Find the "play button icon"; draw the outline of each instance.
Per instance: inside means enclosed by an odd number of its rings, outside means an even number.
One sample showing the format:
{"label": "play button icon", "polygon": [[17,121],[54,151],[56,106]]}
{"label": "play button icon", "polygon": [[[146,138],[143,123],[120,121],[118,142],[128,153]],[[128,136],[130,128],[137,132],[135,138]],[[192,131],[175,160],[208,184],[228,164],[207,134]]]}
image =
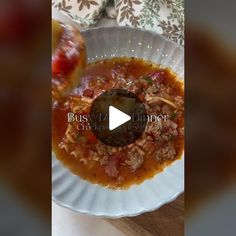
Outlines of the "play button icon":
{"label": "play button icon", "polygon": [[109,106],[109,129],[110,131],[113,130],[123,124],[130,120],[131,120],[131,116],[128,115],[116,108],[112,106]]}
{"label": "play button icon", "polygon": [[90,116],[89,123],[93,133],[100,141],[107,145],[112,146],[120,147],[128,145],[134,142],[141,137],[145,129],[147,123],[145,106],[136,95],[132,93],[122,89],[113,89],[103,93],[94,100],[90,109]]}

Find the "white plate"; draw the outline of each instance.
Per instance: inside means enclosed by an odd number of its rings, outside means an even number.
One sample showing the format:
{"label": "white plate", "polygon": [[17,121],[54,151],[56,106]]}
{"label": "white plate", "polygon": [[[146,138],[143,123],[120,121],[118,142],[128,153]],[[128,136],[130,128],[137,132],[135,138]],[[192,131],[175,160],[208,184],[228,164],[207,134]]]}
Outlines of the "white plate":
{"label": "white plate", "polygon": [[[97,185],[88,182],[73,174],[58,161],[53,154],[52,161],[52,198],[58,204],[77,212],[100,216],[115,218],[127,216],[134,216],[145,212],[154,210],[167,203],[175,199],[178,195],[184,191],[184,157],[176,161],[154,177],[145,181],[139,185],[133,185],[127,190],[113,190]],[[142,30],[123,27],[113,27],[109,28],[98,28],[82,32],[87,44],[87,54],[89,62],[96,60],[107,58],[124,56],[141,58],[155,62],[171,68],[174,71],[182,78],[184,77],[184,53],[182,48],[157,34]]]}

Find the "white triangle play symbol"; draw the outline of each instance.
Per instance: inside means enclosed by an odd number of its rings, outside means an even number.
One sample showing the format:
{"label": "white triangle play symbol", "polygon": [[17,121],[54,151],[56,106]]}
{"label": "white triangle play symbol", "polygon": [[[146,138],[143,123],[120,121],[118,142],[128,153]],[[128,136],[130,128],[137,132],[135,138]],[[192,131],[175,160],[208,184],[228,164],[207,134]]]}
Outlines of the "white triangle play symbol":
{"label": "white triangle play symbol", "polygon": [[109,106],[109,129],[110,131],[113,130],[123,124],[132,119],[131,118],[131,117],[123,112],[112,106]]}

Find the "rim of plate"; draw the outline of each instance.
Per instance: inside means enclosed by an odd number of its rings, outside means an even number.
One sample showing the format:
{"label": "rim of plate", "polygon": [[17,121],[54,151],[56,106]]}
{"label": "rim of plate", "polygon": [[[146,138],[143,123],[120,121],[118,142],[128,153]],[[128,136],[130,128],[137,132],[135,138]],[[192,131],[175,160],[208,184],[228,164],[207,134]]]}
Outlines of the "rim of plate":
{"label": "rim of plate", "polygon": [[129,30],[143,32],[149,34],[155,35],[163,39],[163,40],[168,42],[174,45],[182,51],[184,51],[184,47],[173,41],[172,41],[166,37],[156,32],[152,31],[142,28],[138,28],[126,26],[106,26],[104,27],[100,26],[96,26],[96,27],[85,29],[80,29],[80,32],[83,34],[92,31],[100,30],[104,30],[108,29],[108,30],[112,29],[121,30]]}
{"label": "rim of plate", "polygon": [[112,219],[116,219],[124,217],[133,217],[146,213],[154,211],[158,209],[166,204],[170,203],[176,199],[177,199],[178,196],[184,192],[184,190],[180,189],[179,192],[177,192],[173,195],[167,200],[162,201],[158,204],[152,208],[146,209],[142,209],[139,211],[138,211],[131,213],[123,214],[125,213],[116,214],[116,215],[104,213],[91,213],[90,211],[82,210],[78,210],[70,206],[71,205],[64,204],[59,201],[57,201],[52,195],[52,200],[58,205],[66,209],[73,211],[73,212],[83,214],[88,216],[101,217]]}

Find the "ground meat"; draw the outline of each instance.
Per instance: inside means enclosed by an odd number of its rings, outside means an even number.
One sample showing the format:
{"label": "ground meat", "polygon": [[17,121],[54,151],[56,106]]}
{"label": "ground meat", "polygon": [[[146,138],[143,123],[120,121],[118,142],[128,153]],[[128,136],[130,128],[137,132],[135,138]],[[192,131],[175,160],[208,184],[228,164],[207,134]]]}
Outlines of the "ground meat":
{"label": "ground meat", "polygon": [[146,132],[142,137],[135,142],[136,145],[146,152],[146,155],[152,153],[156,148],[153,137],[149,135]]}
{"label": "ground meat", "polygon": [[149,122],[147,127],[146,129],[147,133],[153,137],[155,141],[156,141],[159,143],[163,143],[167,142],[178,135],[178,126],[174,121],[170,120],[165,121],[161,120],[160,120],[156,122]]}
{"label": "ground meat", "polygon": [[144,145],[143,148],[147,154],[148,155],[153,153],[154,151],[155,153],[156,147],[156,146],[154,142],[147,141]]}
{"label": "ground meat", "polygon": [[136,171],[136,169],[137,169],[142,165],[144,161],[143,157],[144,155],[144,153],[140,148],[136,147],[135,147],[130,151],[129,156],[129,160],[126,160],[125,163],[133,170],[131,171]]}
{"label": "ground meat", "polygon": [[107,145],[106,145],[99,141],[96,145],[95,148],[95,149],[100,157],[101,157],[108,154],[107,149]]}
{"label": "ground meat", "polygon": [[100,157],[99,160],[100,165],[107,165],[108,163],[108,158],[109,160],[108,156],[102,156],[104,157]]}
{"label": "ground meat", "polygon": [[113,155],[108,158],[108,163],[105,167],[105,172],[108,176],[113,177],[117,177],[119,173],[118,167],[120,163],[121,159],[121,156],[117,155]]}
{"label": "ground meat", "polygon": [[159,138],[161,134],[162,128],[162,121],[155,121],[157,122],[153,121],[155,122],[148,122],[146,129],[147,133],[151,135],[155,140]]}
{"label": "ground meat", "polygon": [[167,120],[166,122],[163,122],[164,127],[171,128],[169,129],[176,130],[178,126],[175,122],[171,120]]}
{"label": "ground meat", "polygon": [[95,147],[95,149],[100,157],[103,157],[105,155],[111,155],[117,152],[118,152],[119,149],[118,148],[106,145],[101,142],[98,142]]}
{"label": "ground meat", "polygon": [[[95,153],[96,151],[99,158],[98,160],[100,164],[100,165],[104,166],[109,164],[109,157],[114,153],[118,152],[118,148],[113,147],[106,145],[99,141],[96,145],[95,148]],[[109,174],[113,173],[113,174],[115,173],[114,168],[109,166],[110,167],[106,167],[107,171],[106,173],[110,172],[109,173]]]}
{"label": "ground meat", "polygon": [[105,166],[105,171],[108,176],[113,177],[117,177],[119,173],[119,172],[116,166],[111,164],[109,164]]}
{"label": "ground meat", "polygon": [[173,145],[171,144],[169,144],[163,147],[158,150],[157,151],[155,157],[155,158],[157,161],[172,160],[174,159],[176,155],[176,151]]}
{"label": "ground meat", "polygon": [[146,141],[145,138],[145,137],[142,136],[142,137],[138,139],[135,143],[137,145],[142,147]]}
{"label": "ground meat", "polygon": [[178,134],[178,127],[176,123],[170,120],[165,121],[167,122],[163,122],[163,128],[161,136],[161,140],[159,141],[168,141],[177,136]]}

